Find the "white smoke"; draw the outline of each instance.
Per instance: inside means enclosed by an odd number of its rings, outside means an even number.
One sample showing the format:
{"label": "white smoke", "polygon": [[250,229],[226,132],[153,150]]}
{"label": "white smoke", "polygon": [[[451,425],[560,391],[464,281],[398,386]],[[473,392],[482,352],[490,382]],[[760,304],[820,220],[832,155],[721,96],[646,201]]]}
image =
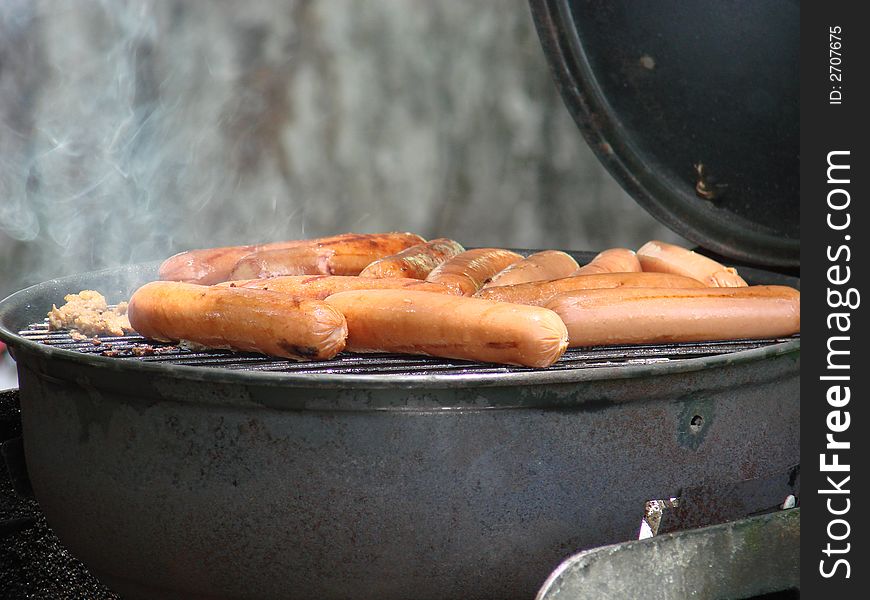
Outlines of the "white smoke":
{"label": "white smoke", "polygon": [[598,248],[608,245],[638,245],[652,237],[674,239],[621,192],[592,156],[558,97],[524,0],[355,2],[348,0],[0,0],[0,295],[57,275],[161,258],[185,248],[263,241],[346,231],[413,230],[427,236],[451,236],[468,245]]}

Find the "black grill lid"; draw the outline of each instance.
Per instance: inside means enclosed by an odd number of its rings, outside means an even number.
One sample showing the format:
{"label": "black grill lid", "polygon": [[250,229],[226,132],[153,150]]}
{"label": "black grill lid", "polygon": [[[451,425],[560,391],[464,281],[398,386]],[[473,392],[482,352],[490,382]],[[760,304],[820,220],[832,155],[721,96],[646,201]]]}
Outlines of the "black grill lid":
{"label": "black grill lid", "polygon": [[604,165],[638,203],[671,229],[713,252],[745,263],[784,267],[799,267],[799,5],[797,1],[753,0],[706,2],[623,0],[530,0],[534,20],[548,61],[565,102],[586,139]]}

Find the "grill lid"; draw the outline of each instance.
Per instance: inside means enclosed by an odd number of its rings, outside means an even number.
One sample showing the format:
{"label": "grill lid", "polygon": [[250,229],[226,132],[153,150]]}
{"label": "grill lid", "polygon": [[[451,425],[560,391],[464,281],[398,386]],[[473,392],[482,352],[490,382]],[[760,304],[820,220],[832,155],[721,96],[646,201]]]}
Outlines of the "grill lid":
{"label": "grill lid", "polygon": [[677,0],[610,2],[606,0],[529,0],[544,51],[566,105],[590,146],[609,171],[640,205],[674,231],[719,255],[750,264],[784,267],[799,267],[799,3],[768,0],[744,0],[734,3],[688,3]]}

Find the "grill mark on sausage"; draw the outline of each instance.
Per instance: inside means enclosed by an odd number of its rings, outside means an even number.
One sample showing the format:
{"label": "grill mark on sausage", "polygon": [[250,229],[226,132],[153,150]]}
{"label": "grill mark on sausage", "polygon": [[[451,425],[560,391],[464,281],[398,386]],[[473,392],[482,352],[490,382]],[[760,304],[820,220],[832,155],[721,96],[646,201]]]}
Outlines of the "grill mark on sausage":
{"label": "grill mark on sausage", "polygon": [[318,349],[308,346],[303,346],[295,345],[284,339],[282,339],[277,341],[277,345],[289,353],[308,358],[314,358],[318,356]]}
{"label": "grill mark on sausage", "polygon": [[514,341],[505,341],[503,342],[487,342],[486,345],[488,348],[499,349],[511,349],[518,348],[518,343]]}

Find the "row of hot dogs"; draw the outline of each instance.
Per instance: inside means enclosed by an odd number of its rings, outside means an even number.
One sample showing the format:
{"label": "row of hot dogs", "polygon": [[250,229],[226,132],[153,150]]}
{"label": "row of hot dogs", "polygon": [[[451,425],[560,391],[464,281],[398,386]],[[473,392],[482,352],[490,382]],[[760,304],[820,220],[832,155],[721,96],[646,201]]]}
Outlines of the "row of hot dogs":
{"label": "row of hot dogs", "polygon": [[606,250],[582,267],[564,251],[543,251],[526,258],[508,250],[493,248],[467,250],[449,238],[426,241],[411,233],[382,234],[347,234],[325,238],[184,252],[165,261],[159,270],[161,280],[143,285],[132,297],[127,311],[133,328],[149,339],[176,342],[182,340],[209,347],[258,352],[293,359],[314,360],[331,358],[341,351],[408,353],[545,368],[557,360],[569,346],[779,337],[800,332],[800,293],[784,286],[749,286],[734,270],[681,247],[649,241],[636,252],[625,249]]}

